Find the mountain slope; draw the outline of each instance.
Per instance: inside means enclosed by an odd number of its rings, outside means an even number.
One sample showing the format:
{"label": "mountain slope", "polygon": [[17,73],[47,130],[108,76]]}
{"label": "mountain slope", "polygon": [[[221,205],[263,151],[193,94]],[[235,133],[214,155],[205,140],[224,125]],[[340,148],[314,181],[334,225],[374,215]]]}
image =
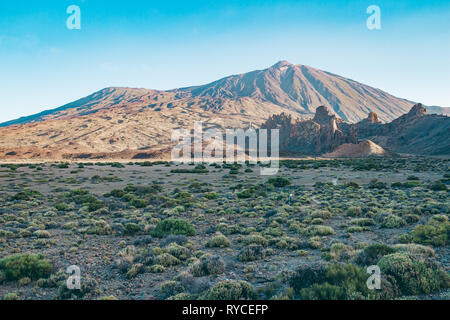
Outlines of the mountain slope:
{"label": "mountain slope", "polygon": [[[164,91],[129,88],[107,88],[59,108],[0,124],[0,157],[27,159],[55,159],[85,157],[109,158],[114,157],[126,158],[133,157],[144,158],[167,152],[171,145],[170,138],[174,129],[183,128],[192,128],[195,121],[202,120],[204,129],[211,128],[244,128],[253,124],[258,126],[264,123],[271,115],[285,113],[297,119],[312,119],[318,106],[325,106],[342,121],[356,122],[366,117],[368,112],[376,112],[380,120],[388,122],[407,112],[413,103],[349,79],[303,65],[293,65],[283,60],[272,67],[239,75],[233,75],[205,85]],[[340,143],[340,138],[332,143]]]}
{"label": "mountain slope", "polygon": [[192,97],[208,99],[211,103],[209,108],[216,108],[221,106],[221,102],[228,99],[237,100],[247,98],[262,103],[270,103],[298,113],[301,119],[314,114],[317,107],[321,105],[326,106],[343,120],[354,122],[361,120],[371,111],[377,112],[383,121],[392,120],[409,110],[413,103],[406,100],[397,98],[385,92],[337,75],[303,65],[293,65],[285,61],[281,61],[268,69],[227,77],[207,85],[176,90],[173,92],[181,92]]}
{"label": "mountain slope", "polygon": [[354,122],[361,120],[371,111],[376,112],[382,121],[389,121],[394,119],[409,110],[413,103],[409,101],[395,97],[383,91],[370,87],[349,79],[303,65],[293,65],[283,60],[268,69],[230,76],[206,85],[165,91],[125,88],[106,88],[89,96],[56,109],[43,112],[33,116],[26,117],[0,124],[2,126],[32,122],[69,116],[83,115],[104,108],[111,108],[139,104],[144,107],[174,109],[185,106],[195,106],[218,113],[260,114],[260,112],[273,114],[274,109],[280,109],[291,112],[302,118],[307,118],[313,116],[317,106],[324,105],[344,120]]}

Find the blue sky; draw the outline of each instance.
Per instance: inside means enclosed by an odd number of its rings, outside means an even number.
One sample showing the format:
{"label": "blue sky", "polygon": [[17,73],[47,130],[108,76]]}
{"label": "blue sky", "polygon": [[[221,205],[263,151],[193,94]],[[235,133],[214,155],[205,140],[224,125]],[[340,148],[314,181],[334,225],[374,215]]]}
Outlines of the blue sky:
{"label": "blue sky", "polygon": [[[151,1],[56,0],[50,1],[17,0],[0,2],[0,122],[60,106],[108,86],[122,86],[166,89],[207,83],[228,75],[266,68],[283,59],[296,64],[304,64],[338,74],[384,90],[397,96],[431,105],[450,107],[450,1],[442,1],[277,1],[253,0],[227,1]],[[66,29],[67,9],[69,5],[78,5],[81,10],[81,30]],[[381,30],[367,30],[367,7],[374,4],[381,8]]]}

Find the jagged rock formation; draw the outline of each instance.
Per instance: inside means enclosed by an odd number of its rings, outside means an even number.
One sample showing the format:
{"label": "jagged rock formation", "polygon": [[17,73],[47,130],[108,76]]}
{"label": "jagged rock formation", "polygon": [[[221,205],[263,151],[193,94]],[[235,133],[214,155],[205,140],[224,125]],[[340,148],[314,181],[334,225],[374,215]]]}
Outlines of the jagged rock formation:
{"label": "jagged rock formation", "polygon": [[[428,116],[426,110],[422,104],[415,104],[409,112],[389,123],[385,124],[380,122],[376,113],[370,112],[367,118],[355,124],[345,122],[333,115],[323,106],[318,108],[315,117],[311,120],[302,121],[298,120],[293,121],[291,117],[284,114],[273,116],[262,126],[265,128],[280,128],[280,145],[281,151],[301,155],[322,155],[333,156],[346,155],[351,156],[368,154],[389,155],[396,153],[427,155],[450,155],[450,118],[446,116],[433,114]],[[363,140],[363,144],[356,143]]]}
{"label": "jagged rock formation", "polygon": [[331,114],[328,108],[324,106],[319,106],[313,119],[303,121],[299,120],[293,121],[291,116],[285,114],[277,115],[270,117],[261,127],[267,129],[280,129],[280,147],[281,151],[303,155],[320,155],[326,152],[330,152],[340,145],[346,143],[356,143],[357,139],[354,130],[351,125]]}
{"label": "jagged rock formation", "polygon": [[378,118],[377,114],[373,112],[370,112],[367,118],[361,121],[356,124],[356,130],[359,137],[369,137],[375,135],[376,135],[379,130],[383,125],[379,119]]}

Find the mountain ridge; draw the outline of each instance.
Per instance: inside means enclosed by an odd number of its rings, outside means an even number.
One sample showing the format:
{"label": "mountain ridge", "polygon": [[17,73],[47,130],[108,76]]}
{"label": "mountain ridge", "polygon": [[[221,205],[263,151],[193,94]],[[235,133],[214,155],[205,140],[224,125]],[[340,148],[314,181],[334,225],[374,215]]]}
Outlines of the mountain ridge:
{"label": "mountain ridge", "polygon": [[[415,103],[408,100],[395,97],[382,90],[370,87],[354,80],[346,78],[330,72],[324,71],[300,64],[295,65],[285,60],[281,60],[267,69],[257,70],[246,73],[227,76],[207,84],[167,90],[119,87],[107,87],[75,101],[54,109],[46,110],[36,114],[0,123],[0,127],[45,120],[52,117],[64,116],[64,111],[71,108],[79,108],[79,110],[90,110],[89,107],[98,103],[110,95],[109,99],[116,101],[108,105],[112,107],[117,103],[116,99],[124,99],[123,103],[131,103],[130,98],[138,99],[147,96],[151,99],[160,95],[172,101],[168,103],[176,104],[184,99],[200,100],[198,104],[204,105],[204,109],[208,109],[218,112],[224,110],[223,106],[233,104],[242,107],[246,105],[246,99],[254,100],[253,104],[269,104],[283,108],[297,114],[301,118],[313,117],[316,106],[323,105],[328,107],[341,118],[346,121],[355,122],[362,120],[367,113],[372,111],[376,112],[384,122],[391,121],[405,112]],[[450,115],[450,108],[444,108],[436,106],[430,106],[428,110],[432,113],[441,113]],[[121,92],[119,96],[113,95],[117,91]]]}
{"label": "mountain ridge", "polygon": [[[171,147],[171,134],[175,129],[192,127],[195,121],[202,121],[205,129],[247,128],[251,125],[260,126],[272,115],[285,113],[296,119],[305,120],[312,119],[321,105],[337,117],[335,121],[347,130],[350,126],[342,122],[356,123],[365,119],[369,113],[376,113],[379,121],[389,122],[408,112],[414,103],[395,97],[385,92],[325,71],[302,65],[294,65],[286,61],[281,61],[268,68],[226,77],[205,85],[175,89],[166,91],[140,88],[109,87],[58,108],[4,123],[0,128],[0,156],[30,159],[39,158],[60,159],[79,155],[105,157],[116,155],[145,157],[145,154],[159,154]],[[368,132],[375,129],[371,125]],[[324,141],[324,146],[331,141]]]}
{"label": "mountain ridge", "polygon": [[[81,110],[96,110],[92,106],[108,99],[110,103],[106,103],[103,107],[114,107],[121,98],[123,103],[132,103],[141,99],[142,103],[146,102],[144,97],[148,97],[149,103],[157,97],[162,101],[166,101],[176,107],[183,104],[183,100],[191,99],[189,103],[201,105],[205,109],[211,110],[216,113],[233,111],[239,113],[251,104],[251,109],[255,109],[256,113],[261,110],[267,113],[270,108],[277,107],[291,111],[301,118],[313,117],[316,106],[323,105],[328,107],[341,118],[346,121],[355,122],[363,119],[367,113],[372,111],[377,112],[381,120],[385,122],[390,121],[408,111],[415,102],[395,97],[382,90],[370,87],[354,80],[346,78],[330,72],[316,69],[306,65],[294,64],[282,60],[268,68],[225,77],[207,84],[167,90],[119,87],[108,87],[93,93],[85,97],[57,108],[43,111],[39,113],[0,123],[0,127],[45,120],[54,116],[59,117],[65,115],[64,111],[71,108],[77,108]],[[444,112],[450,114],[450,108],[443,108],[432,105],[434,112]],[[159,107],[168,107],[163,104]]]}

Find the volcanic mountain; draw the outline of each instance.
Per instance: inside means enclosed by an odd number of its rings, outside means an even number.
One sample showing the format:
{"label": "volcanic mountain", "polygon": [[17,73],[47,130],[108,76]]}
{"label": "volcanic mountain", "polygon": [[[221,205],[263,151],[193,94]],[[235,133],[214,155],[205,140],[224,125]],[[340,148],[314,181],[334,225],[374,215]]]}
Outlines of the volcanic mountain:
{"label": "volcanic mountain", "polygon": [[[376,112],[380,120],[388,122],[409,111],[414,102],[395,97],[385,92],[337,75],[302,65],[293,65],[283,60],[269,68],[227,77],[206,85],[163,91],[157,90],[126,88],[107,88],[59,108],[0,124],[0,158],[8,159],[120,158],[143,158],[157,156],[171,149],[170,137],[173,130],[179,128],[192,128],[195,120],[203,120],[203,128],[245,128],[253,124],[258,126],[265,122],[271,115],[285,113],[299,119],[308,119],[314,117],[317,106],[324,106],[341,121],[354,122],[362,120],[371,112]],[[435,107],[438,113],[441,108]]]}

